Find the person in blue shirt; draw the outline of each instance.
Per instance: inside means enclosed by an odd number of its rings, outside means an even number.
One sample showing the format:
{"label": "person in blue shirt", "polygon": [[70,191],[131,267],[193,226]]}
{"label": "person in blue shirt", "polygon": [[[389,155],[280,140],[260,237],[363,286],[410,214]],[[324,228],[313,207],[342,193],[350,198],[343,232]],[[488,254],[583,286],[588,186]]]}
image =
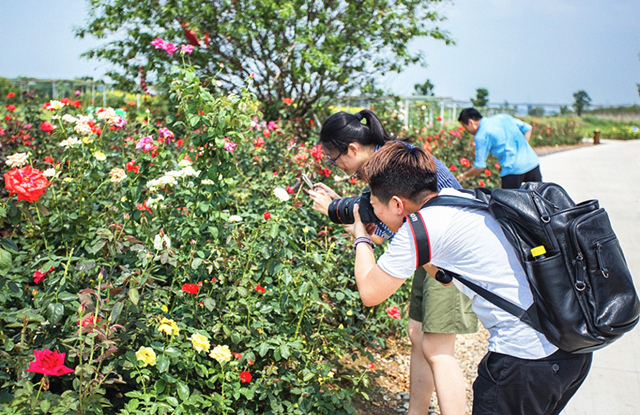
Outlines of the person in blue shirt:
{"label": "person in blue shirt", "polygon": [[473,167],[458,176],[458,182],[463,183],[469,179],[478,175],[486,169],[486,160],[490,152],[496,157],[501,167],[501,174],[502,188],[519,188],[523,182],[541,182],[542,178],[539,166],[539,159],[529,143],[531,136],[532,126],[507,114],[500,114],[484,118],[476,108],[467,108],[462,110],[458,120],[468,133],[473,134],[476,150],[476,155]]}

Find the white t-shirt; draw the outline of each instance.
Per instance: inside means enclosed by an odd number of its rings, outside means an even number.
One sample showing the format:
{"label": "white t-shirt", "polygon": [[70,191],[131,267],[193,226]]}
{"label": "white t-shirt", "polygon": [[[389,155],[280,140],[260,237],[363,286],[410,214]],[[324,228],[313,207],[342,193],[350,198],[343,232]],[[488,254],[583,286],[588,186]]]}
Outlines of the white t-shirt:
{"label": "white t-shirt", "polygon": [[[498,222],[486,211],[466,208],[445,206],[435,206],[422,209],[420,213],[425,223],[430,243],[431,263],[436,266],[461,275],[478,285],[526,310],[533,302],[532,294],[524,272],[513,248],[506,238]],[[558,350],[543,335],[522,322],[516,317],[494,305],[454,279],[455,286],[472,300],[472,308],[490,334],[488,350],[525,359],[538,359],[548,356]],[[413,275],[416,267],[416,252],[409,224],[405,222],[397,233],[377,263],[384,271],[395,277],[405,279]],[[440,194],[468,197],[472,196],[452,189],[442,189]]]}

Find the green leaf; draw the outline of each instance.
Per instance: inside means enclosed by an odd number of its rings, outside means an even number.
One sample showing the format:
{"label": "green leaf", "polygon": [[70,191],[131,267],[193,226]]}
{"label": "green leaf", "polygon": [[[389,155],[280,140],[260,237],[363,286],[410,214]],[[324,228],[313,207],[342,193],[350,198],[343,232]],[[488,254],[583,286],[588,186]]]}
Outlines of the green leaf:
{"label": "green leaf", "polygon": [[261,344],[258,349],[258,352],[261,357],[264,357],[267,353],[269,351],[270,347],[268,343],[265,342]]}
{"label": "green leaf", "polygon": [[112,324],[115,323],[123,310],[124,305],[123,302],[119,301],[117,302],[116,302],[112,309],[109,319],[109,320]]}
{"label": "green leaf", "polygon": [[3,249],[0,248],[0,271],[7,271],[11,269],[12,263],[12,258],[11,254],[7,251]]}
{"label": "green leaf", "polygon": [[96,267],[96,263],[95,261],[87,260],[82,260],[77,266],[76,264],[76,269],[82,271],[87,271],[92,269]]}
{"label": "green leaf", "polygon": [[157,370],[161,373],[165,372],[169,369],[170,362],[169,358],[164,355],[160,355],[157,359],[156,366]]}
{"label": "green leaf", "polygon": [[194,258],[191,264],[191,268],[195,270],[196,269],[202,264],[203,260],[200,258]]}
{"label": "green leaf", "polygon": [[154,389],[157,396],[161,394],[164,391],[166,387],[166,383],[161,379],[155,382]]}
{"label": "green leaf", "polygon": [[128,296],[131,301],[134,305],[138,305],[139,299],[139,293],[137,289],[135,288],[131,288],[128,293]]}
{"label": "green leaf", "polygon": [[178,380],[177,385],[176,385],[179,397],[184,401],[186,401],[189,397],[190,391],[188,385]]}
{"label": "green leaf", "polygon": [[290,355],[290,351],[288,346],[286,345],[288,344],[282,344],[280,347],[280,351],[282,356],[284,359],[288,359]]}
{"label": "green leaf", "polygon": [[212,311],[215,307],[215,302],[213,299],[209,298],[205,298],[203,301],[204,306],[208,309],[206,310]]}
{"label": "green leaf", "polygon": [[64,314],[65,309],[63,303],[50,303],[47,307],[47,317],[50,324],[55,325],[61,321]]}

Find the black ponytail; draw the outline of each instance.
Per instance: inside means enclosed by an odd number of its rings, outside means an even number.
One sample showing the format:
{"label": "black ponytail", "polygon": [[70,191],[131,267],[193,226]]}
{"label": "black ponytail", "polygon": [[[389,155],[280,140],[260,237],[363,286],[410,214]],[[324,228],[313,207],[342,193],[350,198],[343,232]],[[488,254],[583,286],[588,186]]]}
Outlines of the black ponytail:
{"label": "black ponytail", "polygon": [[[364,146],[377,145],[383,145],[394,138],[389,135],[374,112],[365,109],[355,114],[344,112],[335,113],[325,120],[322,127],[318,143],[322,145],[325,149],[337,150],[341,154],[346,152],[350,143],[357,142]],[[364,118],[365,124],[361,123]]]}

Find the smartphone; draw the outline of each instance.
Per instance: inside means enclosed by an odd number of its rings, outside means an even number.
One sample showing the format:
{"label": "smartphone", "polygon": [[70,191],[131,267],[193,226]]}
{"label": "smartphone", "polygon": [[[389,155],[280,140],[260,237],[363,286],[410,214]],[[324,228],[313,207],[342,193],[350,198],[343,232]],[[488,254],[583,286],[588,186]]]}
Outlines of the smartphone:
{"label": "smartphone", "polygon": [[306,184],[313,190],[314,188],[313,183],[306,174],[303,173],[302,176],[303,179]]}

